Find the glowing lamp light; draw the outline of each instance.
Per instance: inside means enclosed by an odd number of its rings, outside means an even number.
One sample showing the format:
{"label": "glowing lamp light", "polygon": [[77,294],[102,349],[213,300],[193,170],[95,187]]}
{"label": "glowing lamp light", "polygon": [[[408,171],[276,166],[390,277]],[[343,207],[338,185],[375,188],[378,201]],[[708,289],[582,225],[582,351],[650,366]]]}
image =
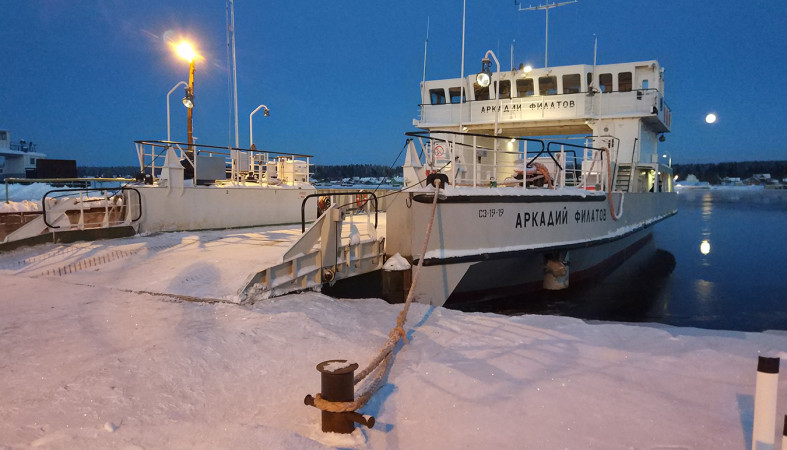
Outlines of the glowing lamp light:
{"label": "glowing lamp light", "polygon": [[482,87],[486,87],[490,85],[491,81],[491,60],[486,57],[482,59],[482,70],[477,74],[476,79],[477,84]]}
{"label": "glowing lamp light", "polygon": [[477,84],[482,87],[486,87],[490,85],[491,79],[490,75],[484,72],[481,72],[477,74],[476,81]]}
{"label": "glowing lamp light", "polygon": [[710,252],[711,248],[710,244],[708,240],[703,240],[700,245],[700,252],[704,255],[708,255]]}
{"label": "glowing lamp light", "polygon": [[706,115],[705,119],[706,123],[711,124],[715,122],[716,122],[717,118],[716,114],[712,113],[710,113]]}
{"label": "glowing lamp light", "polygon": [[192,62],[196,56],[196,53],[190,43],[186,41],[182,41],[175,46],[176,51],[180,57],[190,62]]}
{"label": "glowing lamp light", "polygon": [[181,100],[183,104],[186,108],[191,109],[194,107],[194,96],[187,92],[186,96]]}

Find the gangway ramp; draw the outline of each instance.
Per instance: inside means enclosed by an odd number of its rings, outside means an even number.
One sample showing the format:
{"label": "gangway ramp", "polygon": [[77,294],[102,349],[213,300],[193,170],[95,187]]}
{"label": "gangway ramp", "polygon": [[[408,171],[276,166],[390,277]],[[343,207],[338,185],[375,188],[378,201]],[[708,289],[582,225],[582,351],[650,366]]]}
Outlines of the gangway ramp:
{"label": "gangway ramp", "polygon": [[352,211],[335,204],[329,207],[284,254],[280,263],[265,268],[251,275],[239,293],[239,300],[249,302],[318,287],[325,283],[329,283],[378,270],[382,268],[384,256],[384,238],[372,222],[369,214],[353,215]]}

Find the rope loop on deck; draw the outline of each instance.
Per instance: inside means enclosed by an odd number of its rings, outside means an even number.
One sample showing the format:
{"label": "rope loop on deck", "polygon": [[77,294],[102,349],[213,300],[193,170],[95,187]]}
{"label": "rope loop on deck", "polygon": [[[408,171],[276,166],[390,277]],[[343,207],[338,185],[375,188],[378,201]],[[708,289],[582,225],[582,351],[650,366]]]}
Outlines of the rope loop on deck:
{"label": "rope loop on deck", "polygon": [[613,181],[612,177],[611,162],[611,157],[610,150],[603,146],[601,150],[607,152],[608,179],[608,187],[607,194],[609,202],[611,216],[614,221],[618,221],[622,217],[623,211],[624,192],[620,191],[621,198],[620,201],[620,211],[616,213],[612,197]]}
{"label": "rope loop on deck", "polygon": [[433,225],[437,204],[438,194],[442,183],[440,179],[434,179],[434,195],[431,216],[426,229],[423,245],[406,301],[403,308],[397,317],[396,324],[389,332],[388,338],[374,359],[362,370],[356,374],[353,381],[357,385],[374,372],[374,376],[364,385],[363,389],[356,393],[355,400],[351,402],[334,402],[326,400],[319,393],[314,396],[314,406],[321,410],[331,412],[345,412],[354,411],[363,407],[377,390],[381,387],[383,379],[388,372],[393,361],[393,352],[400,339],[407,344],[406,332],[404,328],[408,312],[414,296],[414,288],[417,284]]}

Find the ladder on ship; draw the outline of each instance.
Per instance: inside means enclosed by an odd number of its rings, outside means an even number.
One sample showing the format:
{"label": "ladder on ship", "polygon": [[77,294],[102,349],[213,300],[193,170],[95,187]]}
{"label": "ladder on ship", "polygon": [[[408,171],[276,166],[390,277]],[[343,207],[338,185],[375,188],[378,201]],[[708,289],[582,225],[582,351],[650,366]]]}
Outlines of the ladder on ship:
{"label": "ladder on ship", "polygon": [[613,191],[629,192],[631,183],[632,171],[632,165],[618,165],[617,167]]}

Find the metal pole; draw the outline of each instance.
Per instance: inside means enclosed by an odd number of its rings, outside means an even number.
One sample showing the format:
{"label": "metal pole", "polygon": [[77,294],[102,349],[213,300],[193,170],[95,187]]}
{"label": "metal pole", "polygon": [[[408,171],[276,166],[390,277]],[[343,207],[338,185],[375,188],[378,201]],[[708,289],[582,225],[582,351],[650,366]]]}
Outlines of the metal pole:
{"label": "metal pole", "polygon": [[[189,151],[193,150],[193,107],[191,108],[187,108],[187,141],[189,145]],[[194,80],[195,66],[193,58],[190,62],[189,79],[188,85],[190,93],[193,98],[194,94]]]}
{"label": "metal pole", "polygon": [[549,8],[546,8],[546,13],[545,34],[545,68],[548,68],[548,22]]}
{"label": "metal pole", "polygon": [[[463,3],[462,30],[462,47],[461,62],[460,75],[461,79],[460,92],[459,123],[459,131],[463,132],[463,108],[465,101],[465,85],[466,81],[464,75],[465,53],[465,45],[466,5],[466,0],[464,0]],[[464,144],[464,136],[462,141]]]}
{"label": "metal pole", "polygon": [[180,81],[168,92],[167,97],[167,106],[166,104],[167,112],[167,141],[171,141],[170,126],[170,96],[179,86],[188,84],[184,81]]}
{"label": "metal pole", "polygon": [[232,64],[233,95],[234,105],[234,121],[235,143],[235,148],[239,147],[238,116],[237,87],[236,53],[235,48],[234,23],[234,4],[233,0],[229,0],[230,12],[230,24],[231,42]]}

